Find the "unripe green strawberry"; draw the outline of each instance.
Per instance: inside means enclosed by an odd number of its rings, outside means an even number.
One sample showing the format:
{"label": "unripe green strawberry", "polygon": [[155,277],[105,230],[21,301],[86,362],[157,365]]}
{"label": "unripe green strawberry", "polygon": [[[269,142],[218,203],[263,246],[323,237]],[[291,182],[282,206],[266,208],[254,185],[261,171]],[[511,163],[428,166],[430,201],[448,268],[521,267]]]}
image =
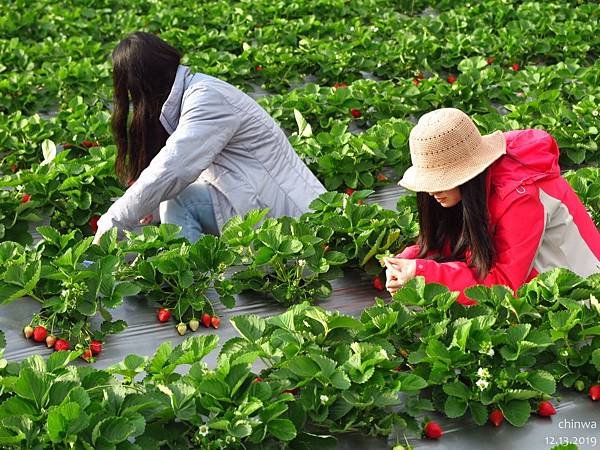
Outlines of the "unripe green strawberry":
{"label": "unripe green strawberry", "polygon": [[577,380],[574,385],[574,386],[577,390],[581,392],[582,391],[585,389],[585,383],[581,380]]}
{"label": "unripe green strawberry", "polygon": [[24,327],[23,332],[24,332],[24,336],[28,339],[32,337],[34,330],[30,325],[28,325]]}
{"label": "unripe green strawberry", "polygon": [[181,322],[176,326],[176,328],[178,332],[181,336],[185,335],[187,330],[187,326],[185,323]]}
{"label": "unripe green strawberry", "polygon": [[199,322],[197,319],[193,318],[189,321],[189,325],[188,323],[190,329],[195,332],[199,327]]}
{"label": "unripe green strawberry", "polygon": [[54,345],[56,341],[56,337],[52,335],[48,335],[46,338],[46,344],[48,348],[52,348]]}

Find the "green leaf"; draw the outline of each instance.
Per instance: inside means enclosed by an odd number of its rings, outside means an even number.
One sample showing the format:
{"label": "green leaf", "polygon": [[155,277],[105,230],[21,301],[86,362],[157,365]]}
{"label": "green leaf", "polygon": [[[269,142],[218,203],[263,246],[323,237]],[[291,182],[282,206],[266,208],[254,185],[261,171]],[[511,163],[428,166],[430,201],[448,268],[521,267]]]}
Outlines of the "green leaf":
{"label": "green leaf", "polygon": [[469,389],[465,384],[460,381],[454,381],[456,382],[448,383],[443,385],[443,390],[447,395],[460,398],[465,400],[469,400],[471,393]]}
{"label": "green leaf", "polygon": [[482,426],[487,422],[488,418],[487,408],[480,403],[476,402],[469,402],[469,406],[473,419],[477,425]]}
{"label": "green leaf", "polygon": [[113,444],[117,444],[124,441],[135,431],[135,427],[124,417],[109,417],[98,423],[94,428],[92,435],[92,440],[95,444],[99,437]]}
{"label": "green leaf", "polygon": [[47,379],[46,375],[27,367],[23,367],[19,373],[18,379],[13,388],[16,394],[26,399],[31,400],[39,407],[43,406],[50,387],[50,383]]}
{"label": "green leaf", "polygon": [[306,121],[302,115],[298,110],[294,108],[294,115],[298,128],[298,135],[301,137],[312,137],[312,129],[310,125]]}
{"label": "green leaf", "polygon": [[521,324],[511,327],[507,333],[507,340],[512,346],[516,348],[518,343],[519,343],[526,337],[530,330],[531,326],[530,324]]}
{"label": "green leaf", "polygon": [[275,255],[275,251],[268,247],[260,247],[255,254],[254,261],[254,265],[261,265],[269,263]]}
{"label": "green leaf", "polygon": [[295,374],[300,377],[307,378],[311,378],[315,376],[320,370],[318,365],[312,361],[309,357],[303,356],[299,356],[290,360],[286,363],[284,363],[284,367],[288,368],[290,370]]}
{"label": "green leaf", "polygon": [[426,388],[428,384],[426,380],[419,376],[415,374],[407,373],[399,373],[399,377],[401,384],[401,391],[409,392],[413,392],[421,390]]}
{"label": "green leaf", "polygon": [[527,379],[528,384],[533,388],[546,394],[551,395],[555,393],[556,389],[556,383],[554,377],[549,372],[538,370],[538,371],[530,373]]}
{"label": "green leaf", "polygon": [[595,349],[592,353],[592,357],[591,360],[594,365],[596,369],[596,370],[600,372],[600,347],[599,349]]}
{"label": "green leaf", "polygon": [[499,406],[508,422],[510,422],[513,426],[520,427],[524,425],[528,421],[531,411],[530,405],[528,400],[515,400],[505,403],[501,403]]}
{"label": "green leaf", "polygon": [[42,143],[42,151],[44,159],[41,164],[42,166],[46,165],[50,163],[56,158],[57,152],[56,146],[54,142],[46,138]]}
{"label": "green leaf", "polygon": [[114,293],[120,297],[124,297],[136,295],[140,292],[141,289],[140,286],[135,283],[131,282],[120,282],[115,286]]}
{"label": "green leaf", "polygon": [[239,315],[230,319],[233,325],[241,336],[250,342],[257,342],[262,336],[264,332],[266,324],[265,320],[256,315]]}
{"label": "green leaf", "polygon": [[450,418],[456,418],[461,417],[465,414],[468,404],[465,400],[457,397],[449,396],[446,400],[445,404],[444,409],[445,414]]}
{"label": "green leaf", "polygon": [[282,441],[290,441],[296,437],[296,429],[294,425],[290,420],[286,419],[274,419],[267,423],[267,428],[270,433],[278,439]]}

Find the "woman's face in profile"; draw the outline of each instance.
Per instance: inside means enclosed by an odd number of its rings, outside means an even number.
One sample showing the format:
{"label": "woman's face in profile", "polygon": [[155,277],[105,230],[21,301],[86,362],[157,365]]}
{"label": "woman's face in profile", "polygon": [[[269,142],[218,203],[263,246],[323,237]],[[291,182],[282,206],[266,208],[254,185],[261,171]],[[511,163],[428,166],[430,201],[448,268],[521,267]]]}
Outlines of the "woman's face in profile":
{"label": "woman's face in profile", "polygon": [[454,206],[460,202],[462,198],[459,186],[449,190],[433,192],[428,192],[429,195],[434,197],[437,202],[444,208],[449,208]]}

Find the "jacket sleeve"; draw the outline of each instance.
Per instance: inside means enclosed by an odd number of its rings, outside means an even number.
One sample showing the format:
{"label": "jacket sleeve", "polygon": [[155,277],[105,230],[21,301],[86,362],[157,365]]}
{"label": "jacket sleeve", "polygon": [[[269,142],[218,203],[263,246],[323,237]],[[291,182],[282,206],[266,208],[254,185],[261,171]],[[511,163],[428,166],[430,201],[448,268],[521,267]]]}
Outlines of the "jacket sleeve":
{"label": "jacket sleeve", "polygon": [[407,247],[400,253],[396,255],[396,258],[412,259],[416,258],[420,251],[420,246],[418,245],[413,245]]}
{"label": "jacket sleeve", "polygon": [[[488,275],[482,280],[478,279],[475,271],[464,262],[449,262],[439,263],[431,260],[421,259],[416,259],[416,276],[424,276],[426,281],[444,284],[451,290],[462,292],[465,288],[475,285],[483,285],[490,286],[498,284],[507,286],[514,290],[518,289],[526,280],[532,269],[534,260],[543,235],[545,223],[545,214],[543,205],[531,191],[538,191],[534,186],[527,186],[527,193],[517,197],[495,223],[495,230],[492,238],[496,253],[495,261]],[[459,302],[465,298],[462,293]]]}
{"label": "jacket sleeve", "polygon": [[125,194],[112,205],[100,220],[120,229],[130,229],[137,224],[139,220],[155,210],[162,201],[176,197],[183,189],[196,180],[228,143],[240,126],[239,118],[231,106],[219,92],[200,85],[186,92],[182,101],[181,115],[177,127],[164,146]]}

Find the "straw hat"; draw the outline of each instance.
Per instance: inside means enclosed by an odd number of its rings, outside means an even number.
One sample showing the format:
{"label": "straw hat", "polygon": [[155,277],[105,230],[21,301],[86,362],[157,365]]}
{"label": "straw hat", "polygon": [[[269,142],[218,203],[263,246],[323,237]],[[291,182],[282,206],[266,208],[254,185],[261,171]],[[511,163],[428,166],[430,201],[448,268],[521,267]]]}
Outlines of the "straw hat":
{"label": "straw hat", "polygon": [[471,118],[463,112],[454,108],[443,108],[428,113],[422,116],[410,133],[409,142],[412,164],[398,184],[410,190],[420,192],[437,192],[452,189],[468,181],[481,173],[497,159],[507,152],[504,134],[499,130],[489,135],[482,136]]}

